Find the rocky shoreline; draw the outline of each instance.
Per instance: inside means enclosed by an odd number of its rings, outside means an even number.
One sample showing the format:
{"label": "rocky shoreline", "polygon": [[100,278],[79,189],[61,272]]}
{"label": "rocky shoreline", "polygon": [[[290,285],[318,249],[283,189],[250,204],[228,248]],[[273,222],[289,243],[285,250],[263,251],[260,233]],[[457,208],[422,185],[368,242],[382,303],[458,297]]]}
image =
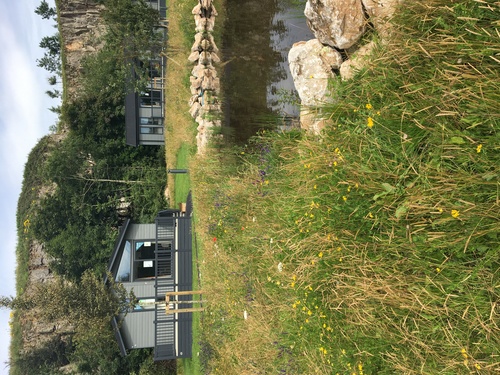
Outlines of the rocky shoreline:
{"label": "rocky shoreline", "polygon": [[322,119],[316,108],[330,101],[335,100],[335,94],[329,91],[329,80],[339,77],[343,80],[351,79],[355,73],[364,67],[369,61],[368,57],[372,52],[376,44],[373,39],[364,44],[359,43],[369,30],[373,30],[383,44],[390,32],[390,20],[402,0],[307,0],[304,12],[308,25],[316,39],[295,43],[289,52],[288,59],[296,89],[301,100],[301,127],[314,133],[319,133],[328,123],[328,119]]}

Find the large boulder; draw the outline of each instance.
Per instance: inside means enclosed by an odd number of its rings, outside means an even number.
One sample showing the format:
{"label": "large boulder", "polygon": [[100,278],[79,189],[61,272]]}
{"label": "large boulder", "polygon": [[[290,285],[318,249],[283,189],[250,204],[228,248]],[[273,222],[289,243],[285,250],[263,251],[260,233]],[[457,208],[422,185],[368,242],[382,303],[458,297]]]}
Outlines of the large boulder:
{"label": "large boulder", "polygon": [[369,18],[375,29],[382,37],[386,37],[389,31],[389,22],[394,14],[397,7],[401,2],[400,0],[362,0],[363,5]]}
{"label": "large boulder", "polygon": [[348,80],[354,77],[355,73],[366,67],[370,60],[370,57],[375,47],[375,43],[376,42],[372,41],[358,48],[349,59],[343,62],[340,68],[340,75],[343,80]]}
{"label": "large boulder", "polygon": [[288,60],[295,87],[304,106],[314,106],[323,103],[328,92],[328,80],[334,77],[333,70],[339,69],[342,62],[342,57],[339,52],[327,46],[322,45],[317,39],[313,39],[306,42],[299,42],[294,44],[288,54]]}
{"label": "large boulder", "polygon": [[308,0],[304,12],[309,27],[313,32],[315,36],[321,43],[326,44],[339,49],[345,49],[354,45],[361,37],[365,31],[366,23],[362,2],[361,0]]}

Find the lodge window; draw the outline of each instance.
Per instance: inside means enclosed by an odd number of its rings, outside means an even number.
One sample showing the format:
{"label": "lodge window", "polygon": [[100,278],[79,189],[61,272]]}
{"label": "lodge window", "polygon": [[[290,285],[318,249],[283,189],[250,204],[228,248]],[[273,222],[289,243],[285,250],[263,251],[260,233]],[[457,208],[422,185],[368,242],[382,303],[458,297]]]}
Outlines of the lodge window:
{"label": "lodge window", "polygon": [[126,282],[131,281],[131,245],[132,245],[130,241],[126,241],[124,246],[124,250],[120,262],[116,276],[115,281],[120,282]]}
{"label": "lodge window", "polygon": [[152,90],[150,91],[141,93],[140,98],[140,105],[144,107],[156,106],[160,106],[162,101],[162,99],[161,92],[156,90]]}
{"label": "lodge window", "polygon": [[136,305],[134,307],[133,311],[137,311],[150,310],[154,309],[156,302],[154,298],[144,298],[138,300]]}
{"label": "lodge window", "polygon": [[155,246],[154,242],[135,242],[134,265],[134,279],[146,278],[150,278],[155,276],[155,269],[154,265],[155,255]]}
{"label": "lodge window", "polygon": [[143,134],[163,134],[163,127],[151,127],[141,126],[140,129],[140,133]]}
{"label": "lodge window", "polygon": [[172,245],[171,241],[163,241],[158,244],[158,264],[156,264],[155,254],[156,246],[155,241],[125,241],[123,253],[116,274],[115,281],[120,282],[129,282],[140,279],[147,279],[154,278],[156,269],[159,277],[168,276],[172,276]]}
{"label": "lodge window", "polygon": [[155,278],[155,268],[157,269],[159,277],[171,275],[171,263],[172,255],[170,251],[171,249],[171,243],[159,243],[158,249],[160,250],[159,257],[158,255],[159,263],[156,267],[155,252],[155,242],[143,241],[136,241],[134,244],[134,249],[133,274],[134,280],[139,279]]}
{"label": "lodge window", "polygon": [[140,117],[140,124],[143,125],[162,125],[163,121],[163,118],[159,117]]}

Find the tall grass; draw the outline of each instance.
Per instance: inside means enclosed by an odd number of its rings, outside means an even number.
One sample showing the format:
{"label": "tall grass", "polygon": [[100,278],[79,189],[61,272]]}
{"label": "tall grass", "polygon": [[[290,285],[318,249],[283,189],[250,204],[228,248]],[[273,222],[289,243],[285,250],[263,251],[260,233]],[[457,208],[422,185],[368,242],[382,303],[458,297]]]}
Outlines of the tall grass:
{"label": "tall grass", "polygon": [[422,3],[407,3],[395,22],[391,41],[374,52],[369,64],[352,82],[337,83],[339,102],[321,110],[329,115],[331,125],[318,137],[297,133],[278,134],[263,132],[242,150],[210,155],[198,161],[192,173],[197,210],[201,216],[205,252],[201,275],[209,300],[208,310],[202,317],[202,361],[206,372],[228,374],[285,373],[310,374],[445,374],[496,373],[500,370],[499,286],[499,148],[500,56],[499,3],[484,1],[451,2],[435,0]]}

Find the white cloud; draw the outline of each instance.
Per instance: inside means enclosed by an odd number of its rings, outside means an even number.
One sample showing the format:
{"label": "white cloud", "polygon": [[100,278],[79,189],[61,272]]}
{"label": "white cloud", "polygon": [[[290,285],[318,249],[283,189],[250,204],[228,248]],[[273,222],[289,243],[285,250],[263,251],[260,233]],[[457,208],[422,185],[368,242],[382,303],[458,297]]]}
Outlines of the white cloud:
{"label": "white cloud", "polygon": [[[54,34],[56,30],[52,27],[52,22],[42,19],[33,12],[40,0],[8,2],[2,9],[0,16],[0,47],[2,51],[0,58],[0,137],[2,144],[0,151],[0,169],[2,176],[0,188],[0,233],[4,245],[0,253],[0,295],[15,295],[15,280],[14,273],[16,265],[15,255],[16,237],[16,207],[20,191],[24,166],[28,154],[39,138],[48,132],[49,126],[55,123],[56,118],[47,108],[57,104],[44,93],[48,88],[46,81],[48,74],[36,66],[36,59],[44,54],[37,45],[43,36]],[[9,373],[4,364],[9,358],[7,340],[9,336],[9,311],[0,311],[0,336],[3,340],[0,350],[0,374]],[[54,1],[49,1],[52,7]]]}

